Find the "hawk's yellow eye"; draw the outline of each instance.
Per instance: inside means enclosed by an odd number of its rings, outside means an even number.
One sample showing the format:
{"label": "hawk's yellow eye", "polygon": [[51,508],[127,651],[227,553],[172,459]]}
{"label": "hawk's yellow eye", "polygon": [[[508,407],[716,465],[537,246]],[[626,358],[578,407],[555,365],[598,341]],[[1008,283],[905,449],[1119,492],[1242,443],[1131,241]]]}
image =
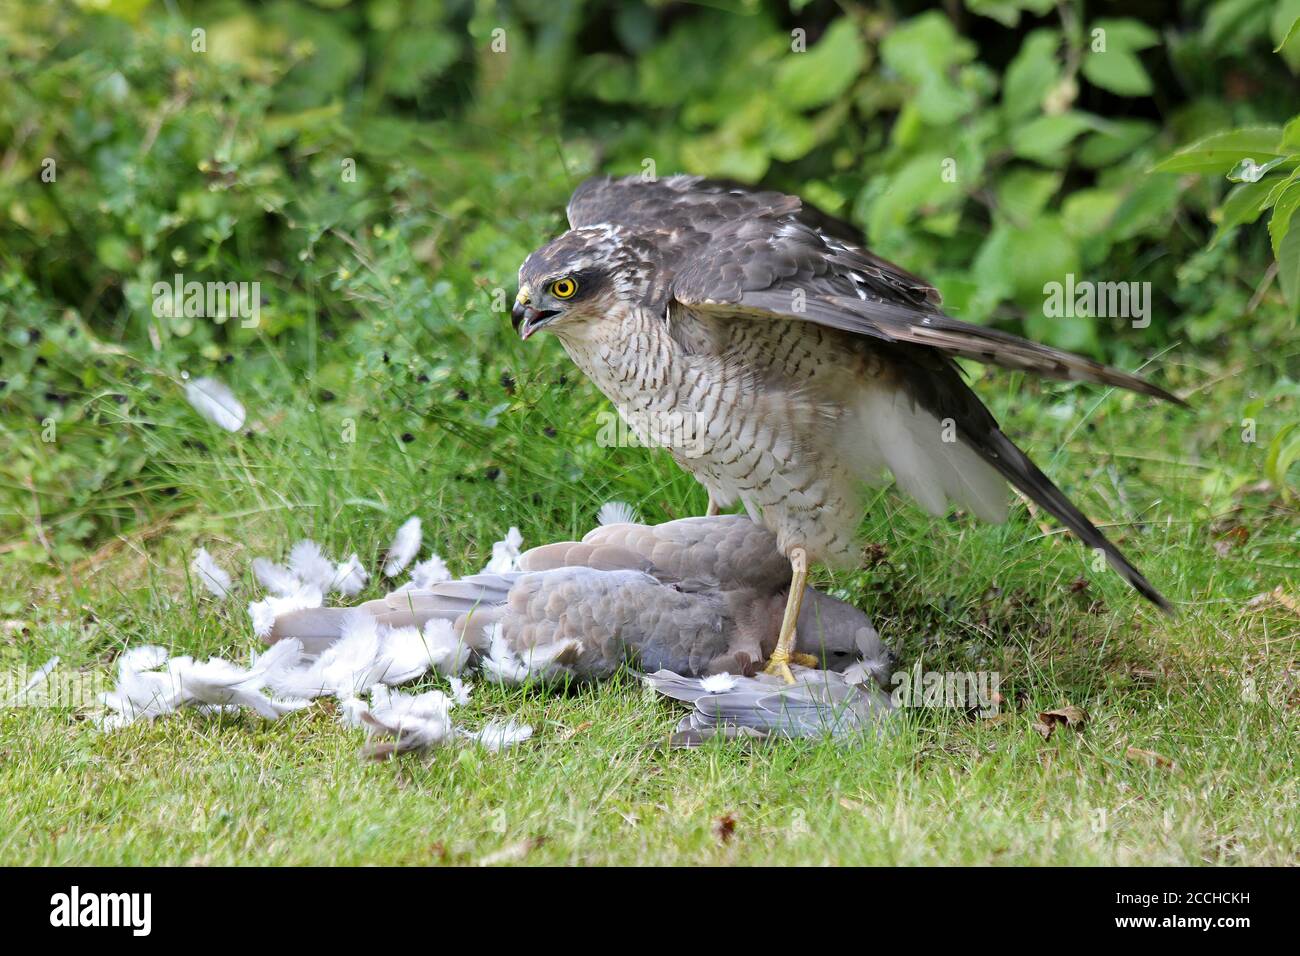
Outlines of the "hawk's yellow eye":
{"label": "hawk's yellow eye", "polygon": [[577,284],[572,278],[566,277],[557,280],[551,284],[550,290],[553,295],[560,299],[568,299],[574,296],[577,290]]}

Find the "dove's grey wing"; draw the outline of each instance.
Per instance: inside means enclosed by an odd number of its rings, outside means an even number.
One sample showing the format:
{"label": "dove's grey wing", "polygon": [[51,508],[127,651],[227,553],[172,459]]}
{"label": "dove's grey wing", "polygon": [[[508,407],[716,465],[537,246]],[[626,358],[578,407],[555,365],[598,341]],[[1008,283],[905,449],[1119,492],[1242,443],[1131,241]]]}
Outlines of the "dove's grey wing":
{"label": "dove's grey wing", "polygon": [[502,635],[516,654],[560,642],[578,641],[582,651],[570,668],[580,678],[595,679],[608,676],[625,663],[652,670],[666,667],[689,673],[707,673],[711,664],[726,654],[734,626],[720,597],[714,593],[690,593],[662,583],[647,574],[631,570],[601,571],[580,567],[569,567],[522,575],[511,590],[501,619]]}
{"label": "dove's grey wing", "polygon": [[777,549],[776,535],[742,515],[716,515],[675,520],[657,525],[615,524],[596,527],[584,537],[583,543],[609,547],[636,553],[652,565],[655,576],[690,586],[719,588],[725,590],[744,587],[767,595],[788,589],[791,575],[790,563]]}
{"label": "dove's grey wing", "polygon": [[616,570],[635,570],[661,577],[654,565],[645,557],[632,550],[606,544],[574,541],[565,541],[538,546],[522,554],[518,560],[521,571],[533,572],[578,566],[607,571]]}
{"label": "dove's grey wing", "polygon": [[837,673],[800,669],[797,682],[788,686],[766,675],[736,678],[729,689],[707,692],[699,680],[663,670],[646,676],[647,683],[661,694],[693,705],[693,711],[680,723],[672,742],[676,746],[693,746],[713,736],[780,737],[848,736],[870,730],[882,730],[893,708],[889,698],[873,687],[863,687],[845,683]]}

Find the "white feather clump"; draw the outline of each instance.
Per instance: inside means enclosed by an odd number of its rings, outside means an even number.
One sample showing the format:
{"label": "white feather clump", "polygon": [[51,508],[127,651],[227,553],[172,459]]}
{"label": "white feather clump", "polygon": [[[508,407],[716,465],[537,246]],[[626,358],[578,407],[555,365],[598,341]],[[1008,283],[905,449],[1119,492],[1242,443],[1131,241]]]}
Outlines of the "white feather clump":
{"label": "white feather clump", "polygon": [[252,560],[252,570],[257,581],[271,594],[279,596],[287,596],[298,590],[302,583],[283,565],[271,561],[267,558],[257,557]]}
{"label": "white feather clump", "polygon": [[489,654],[479,662],[483,675],[494,682],[509,685],[520,685],[533,681],[545,683],[561,680],[572,673],[567,665],[575,660],[582,651],[582,643],[571,639],[559,641],[540,647],[533,647],[520,654],[511,649],[503,636],[500,623],[493,625],[490,638]]}
{"label": "white feather clump", "polygon": [[517,527],[511,526],[503,540],[494,543],[492,549],[492,556],[481,572],[501,574],[519,570],[518,560],[522,544],[522,535]]}
{"label": "white feather clump", "polygon": [[335,566],[330,589],[339,593],[346,597],[352,597],[359,593],[368,583],[370,576],[368,572],[361,563],[358,555],[354,552],[344,561]]}
{"label": "white feather clump", "polygon": [[417,588],[427,588],[450,580],[452,576],[450,571],[442,558],[435,554],[429,558],[412,566],[410,572],[410,586]]}
{"label": "white feather clump", "polygon": [[305,698],[269,698],[262,692],[277,674],[293,667],[301,657],[302,647],[297,640],[280,641],[255,659],[250,667],[246,668],[219,658],[213,658],[201,663],[193,663],[180,669],[179,676],[184,702],[201,704],[222,708],[249,708],[263,718],[275,719],[310,704]]}
{"label": "white feather clump", "polygon": [[230,432],[238,432],[242,427],[246,418],[245,408],[228,386],[216,379],[209,377],[202,377],[186,383],[185,388],[186,399],[203,418]]}
{"label": "white feather clump", "polygon": [[475,740],[491,752],[498,752],[505,748],[530,739],[533,731],[531,725],[507,721],[494,721],[490,722],[477,732],[467,732],[464,736]]}
{"label": "white feather clump", "polygon": [[288,561],[288,571],[302,583],[315,587],[324,594],[330,591],[334,582],[336,571],[335,565],[325,557],[319,545],[307,538],[294,544],[290,551]]}
{"label": "white feather clump", "polygon": [[154,645],[126,650],[119,660],[117,684],[113,691],[101,695],[101,700],[112,712],[97,721],[102,729],[117,729],[141,719],[151,719],[173,712],[183,705],[195,704],[210,712],[247,706],[264,718],[273,719],[306,705],[307,701],[272,698],[262,693],[274,675],[293,666],[301,656],[301,644],[294,639],[280,643],[255,659],[248,669],[216,657],[198,664],[189,656],[170,658],[166,650]]}
{"label": "white feather clump", "polygon": [[276,673],[269,684],[275,693],[285,697],[312,698],[331,696],[344,700],[362,695],[379,683],[387,667],[380,659],[380,639],[377,620],[360,611],[349,615],[342,625],[340,637],[308,665]]}
{"label": "white feather clump", "polygon": [[598,524],[602,526],[625,523],[636,523],[638,519],[637,511],[633,506],[621,501],[608,501],[601,506],[597,515]]}
{"label": "white feather clump", "polygon": [[737,682],[735,677],[728,673],[723,672],[707,676],[699,680],[699,688],[707,693],[722,693],[733,689]]}
{"label": "white feather clump", "polygon": [[[252,565],[254,577],[271,595],[281,598],[304,597],[318,591],[323,596],[330,593],[339,593],[350,598],[360,592],[369,581],[369,575],[355,552],[344,561],[336,564],[326,557],[318,544],[307,538],[294,544],[290,551],[287,565],[274,562],[264,557],[253,558]],[[294,607],[276,612],[283,613],[301,608]],[[319,607],[320,603],[303,606]]]}
{"label": "white feather clump", "polygon": [[205,589],[219,600],[227,597],[232,588],[232,580],[230,574],[218,565],[215,560],[205,548],[200,547],[196,550],[191,565],[192,569]]}
{"label": "white feather clump", "polygon": [[454,702],[459,705],[465,705],[469,703],[472,686],[457,677],[453,676],[448,679],[451,690],[451,697]]}
{"label": "white feather clump", "polygon": [[446,743],[454,738],[454,730],[450,715],[454,702],[441,691],[433,690],[417,695],[410,695],[381,686],[372,691],[370,707],[360,712],[360,719],[366,727],[368,735],[372,740],[385,741],[370,744],[366,751],[368,755],[380,757],[392,754],[424,749]]}
{"label": "white feather clump", "polygon": [[383,573],[388,577],[393,577],[400,573],[411,561],[419,551],[422,538],[421,520],[417,517],[412,517],[400,526],[388,551]]}

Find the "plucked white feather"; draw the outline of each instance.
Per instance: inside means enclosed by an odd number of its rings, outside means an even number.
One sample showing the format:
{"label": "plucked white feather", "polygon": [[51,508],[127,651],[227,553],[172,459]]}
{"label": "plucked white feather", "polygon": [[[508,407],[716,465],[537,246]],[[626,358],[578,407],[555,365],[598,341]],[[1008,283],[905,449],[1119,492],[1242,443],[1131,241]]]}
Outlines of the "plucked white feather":
{"label": "plucked white feather", "polygon": [[279,596],[288,596],[299,590],[302,583],[288,568],[263,557],[253,558],[252,569],[256,580],[271,594]]}
{"label": "plucked white feather", "polygon": [[44,683],[60,662],[60,657],[56,655],[52,657],[39,667],[32,674],[17,693],[5,701],[0,706],[9,707],[24,703],[31,692]]}
{"label": "plucked white feather", "polygon": [[581,653],[582,645],[579,641],[568,639],[518,653],[511,649],[503,635],[500,623],[493,625],[490,639],[488,655],[480,661],[483,676],[495,682],[510,685],[521,685],[531,681],[548,682],[558,680],[572,673],[563,661],[572,659]]}
{"label": "plucked white feather", "polygon": [[203,377],[186,382],[185,393],[187,400],[205,419],[230,432],[239,432],[247,418],[245,409],[228,386],[216,379],[209,377]]}
{"label": "plucked white feather", "polygon": [[722,693],[733,689],[737,682],[734,676],[726,672],[705,676],[699,682],[700,689],[708,693]]}
{"label": "plucked white feather", "polygon": [[417,588],[427,588],[450,580],[452,576],[450,571],[442,558],[435,554],[411,567],[410,576],[410,584]]}
{"label": "plucked white feather", "polygon": [[344,561],[335,566],[330,589],[347,597],[353,597],[364,589],[369,580],[369,573],[361,563],[358,555],[354,552]]}
{"label": "plucked white feather", "polygon": [[191,564],[191,568],[198,578],[203,587],[216,598],[223,599],[227,597],[232,588],[232,580],[230,574],[218,565],[215,560],[205,548],[200,547],[196,550]]}
{"label": "plucked white feather", "polygon": [[288,569],[301,583],[315,587],[324,594],[330,591],[334,583],[336,570],[334,564],[325,557],[319,545],[307,538],[297,542],[291,549],[288,560]]}
{"label": "plucked white feather", "polygon": [[466,733],[465,736],[476,741],[491,752],[498,752],[503,749],[527,740],[532,736],[533,729],[530,725],[511,721],[492,720],[477,732]]}
{"label": "plucked white feather", "polygon": [[597,521],[600,526],[627,523],[638,523],[638,517],[636,509],[631,505],[621,501],[608,501],[601,506],[598,512]]}
{"label": "plucked white feather", "polygon": [[413,696],[381,686],[372,692],[370,708],[361,712],[360,717],[372,738],[393,739],[393,752],[405,752],[424,749],[446,743],[453,738],[454,732],[450,714],[453,703],[442,691],[434,690]]}
{"label": "plucked white feather", "polygon": [[492,556],[481,572],[501,574],[519,570],[518,559],[520,555],[523,540],[521,533],[517,527],[511,526],[505,538],[493,544]]}
{"label": "plucked white feather", "polygon": [[419,551],[422,538],[421,520],[417,517],[410,517],[398,530],[388,550],[383,572],[386,576],[393,577],[400,573],[411,561]]}

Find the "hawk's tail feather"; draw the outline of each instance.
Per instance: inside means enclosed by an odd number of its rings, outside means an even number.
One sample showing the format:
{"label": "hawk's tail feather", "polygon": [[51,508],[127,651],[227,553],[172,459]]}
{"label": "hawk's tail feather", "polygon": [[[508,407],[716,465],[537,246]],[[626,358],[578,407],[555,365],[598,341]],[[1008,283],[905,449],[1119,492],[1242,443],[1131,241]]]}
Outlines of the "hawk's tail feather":
{"label": "hawk's tail feather", "polygon": [[1127,558],[1011,440],[996,427],[992,427],[976,439],[967,438],[972,447],[1014,486],[1047,511],[1077,536],[1090,548],[1102,550],[1112,567],[1138,592],[1162,610],[1172,613],[1171,605]]}

